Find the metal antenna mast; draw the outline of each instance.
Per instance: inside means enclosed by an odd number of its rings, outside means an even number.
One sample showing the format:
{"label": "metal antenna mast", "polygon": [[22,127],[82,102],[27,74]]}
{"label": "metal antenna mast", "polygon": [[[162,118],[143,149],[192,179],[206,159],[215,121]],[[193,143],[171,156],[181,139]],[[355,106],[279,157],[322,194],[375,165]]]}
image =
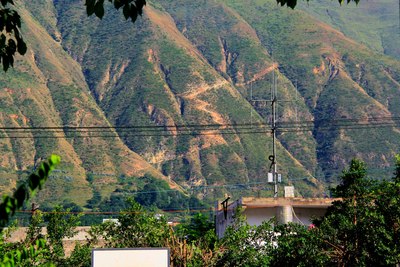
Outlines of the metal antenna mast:
{"label": "metal antenna mast", "polygon": [[275,199],[278,195],[278,178],[277,167],[276,146],[276,115],[277,95],[277,85],[276,81],[275,72],[273,72],[273,84],[272,93],[271,97],[272,97],[271,101],[272,115],[272,123],[271,127],[273,143],[273,148],[271,161],[271,166],[273,167],[273,171],[272,173],[273,177],[274,189],[274,197]]}
{"label": "metal antenna mast", "polygon": [[[271,161],[270,167],[268,175],[268,183],[274,183],[274,198],[278,197],[278,182],[280,182],[279,176],[277,170],[277,163],[276,134],[277,126],[276,128],[277,114],[277,106],[278,102],[277,95],[277,78],[274,70],[272,73],[272,82],[270,94],[270,99],[263,99],[253,98],[253,89],[251,84],[250,96],[250,100],[254,103],[259,102],[267,103],[271,102],[272,116],[271,129],[273,146],[272,149],[272,155],[269,156],[269,160]],[[251,122],[252,120],[252,113],[251,115]],[[272,174],[272,179],[270,178]],[[282,101],[285,102],[287,101]]]}
{"label": "metal antenna mast", "polygon": [[[272,145],[272,155],[269,156],[270,164],[268,175],[268,183],[273,184],[274,186],[274,198],[278,197],[278,183],[281,183],[281,176],[278,172],[277,159],[277,139],[276,135],[277,129],[277,123],[278,103],[283,102],[294,102],[291,100],[278,100],[278,96],[277,83],[278,78],[274,71],[272,71],[272,83],[270,89],[270,99],[264,99],[254,98],[253,91],[253,87],[251,82],[250,93],[250,99],[254,104],[257,102],[267,103],[271,103],[271,123]],[[296,82],[296,102],[298,97],[297,92],[297,80]],[[297,106],[296,108],[296,122],[297,120]],[[251,123],[253,123],[252,118],[252,112],[251,115]]]}

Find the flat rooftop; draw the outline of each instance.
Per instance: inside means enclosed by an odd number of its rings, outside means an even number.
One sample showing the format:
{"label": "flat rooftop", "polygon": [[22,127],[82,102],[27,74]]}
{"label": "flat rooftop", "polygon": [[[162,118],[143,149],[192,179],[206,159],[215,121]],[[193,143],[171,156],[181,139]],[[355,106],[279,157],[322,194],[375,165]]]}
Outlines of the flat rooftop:
{"label": "flat rooftop", "polygon": [[286,198],[282,197],[274,198],[244,197],[241,199],[242,207],[245,208],[255,208],[274,207],[285,206],[289,205],[293,207],[316,208],[326,208],[332,205],[332,201],[333,202],[341,199],[338,198],[308,198],[296,197]]}

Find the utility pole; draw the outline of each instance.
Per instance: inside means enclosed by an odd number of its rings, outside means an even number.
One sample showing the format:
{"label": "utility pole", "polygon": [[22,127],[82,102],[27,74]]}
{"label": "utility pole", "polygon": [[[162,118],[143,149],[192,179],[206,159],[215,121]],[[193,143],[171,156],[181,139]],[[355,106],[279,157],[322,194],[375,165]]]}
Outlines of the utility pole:
{"label": "utility pole", "polygon": [[[272,73],[272,84],[270,90],[270,99],[253,99],[253,91],[252,93],[253,88],[251,86],[250,94],[250,98],[253,103],[260,102],[265,103],[271,103],[271,109],[272,120],[271,124],[272,142],[272,154],[268,158],[271,162],[268,174],[268,183],[274,183],[274,198],[278,197],[278,180],[276,147],[276,135],[277,107],[278,102],[277,95],[277,79],[275,75],[275,70]],[[272,174],[272,180],[270,179]]]}
{"label": "utility pole", "polygon": [[271,127],[272,135],[273,148],[271,160],[271,164],[273,177],[274,189],[274,198],[278,197],[278,180],[277,167],[276,146],[276,115],[277,95],[277,85],[275,75],[273,71],[273,85],[271,98],[272,118],[272,123]]}
{"label": "utility pole", "polygon": [[[267,158],[271,161],[268,174],[268,183],[272,183],[274,186],[274,198],[278,198],[278,185],[281,181],[281,176],[278,172],[277,159],[277,145],[276,147],[277,140],[276,136],[277,128],[277,123],[278,103],[285,102],[294,102],[291,100],[278,100],[277,79],[277,75],[276,77],[275,71],[272,71],[272,82],[270,90],[270,99],[263,99],[253,98],[253,89],[251,85],[250,94],[250,100],[255,104],[256,102],[267,103],[271,103],[271,123],[272,145],[272,154]],[[296,121],[297,119],[297,107],[296,109]],[[296,82],[296,93],[297,91],[297,80]],[[296,102],[297,100],[297,93],[296,95]],[[252,122],[252,116],[251,118],[251,124]]]}

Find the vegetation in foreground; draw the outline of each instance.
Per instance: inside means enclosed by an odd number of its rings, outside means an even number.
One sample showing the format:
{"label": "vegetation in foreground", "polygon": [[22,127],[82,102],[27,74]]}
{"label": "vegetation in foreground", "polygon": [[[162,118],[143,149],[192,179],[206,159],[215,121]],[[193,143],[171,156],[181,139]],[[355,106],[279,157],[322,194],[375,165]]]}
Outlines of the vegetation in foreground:
{"label": "vegetation in foreground", "polygon": [[397,155],[394,177],[390,180],[379,181],[368,179],[365,163],[358,160],[352,160],[348,169],[342,171],[341,184],[332,190],[333,195],[342,200],[334,202],[323,218],[315,219],[312,226],[293,224],[282,225],[270,220],[259,226],[249,226],[241,215],[237,216],[234,224],[227,229],[224,238],[218,240],[214,232],[214,225],[206,215],[199,214],[173,228],[169,226],[164,217],[158,217],[154,214],[146,211],[135,201],[129,199],[129,207],[120,215],[118,224],[110,222],[94,226],[90,230],[91,238],[84,243],[77,243],[71,255],[66,258],[62,238],[73,236],[80,216],[58,209],[47,215],[47,235],[43,235],[40,230],[43,222],[43,214],[39,211],[33,214],[26,239],[17,243],[6,243],[5,238],[9,232],[4,232],[0,242],[1,266],[90,266],[91,248],[106,247],[122,248],[127,247],[170,247],[171,266],[393,266],[400,263],[400,187],[400,155]]}

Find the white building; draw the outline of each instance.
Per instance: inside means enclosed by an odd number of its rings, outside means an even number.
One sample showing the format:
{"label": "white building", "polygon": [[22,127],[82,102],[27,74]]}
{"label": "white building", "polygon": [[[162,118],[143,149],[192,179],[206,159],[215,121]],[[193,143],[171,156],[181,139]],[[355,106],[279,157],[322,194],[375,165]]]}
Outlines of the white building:
{"label": "white building", "polygon": [[325,198],[312,198],[290,197],[268,198],[245,197],[230,203],[224,203],[228,205],[219,205],[216,215],[216,232],[219,238],[223,236],[226,229],[233,221],[233,216],[237,209],[237,208],[241,208],[250,225],[258,226],[264,221],[272,219],[274,217],[281,223],[289,223],[287,222],[299,223],[305,225],[310,225],[312,219],[323,216],[332,202],[339,199]]}

